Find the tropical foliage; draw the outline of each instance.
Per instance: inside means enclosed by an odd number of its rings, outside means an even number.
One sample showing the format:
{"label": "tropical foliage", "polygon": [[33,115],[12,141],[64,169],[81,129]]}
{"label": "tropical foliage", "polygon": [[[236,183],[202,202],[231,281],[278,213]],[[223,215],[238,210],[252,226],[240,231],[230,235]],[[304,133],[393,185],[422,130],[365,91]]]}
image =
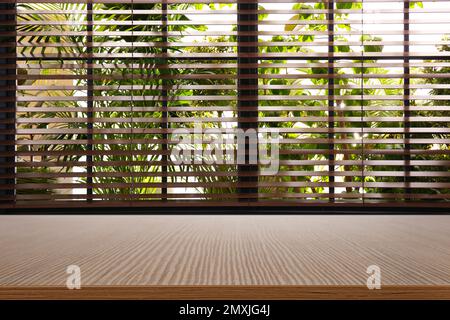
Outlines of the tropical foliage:
{"label": "tropical foliage", "polygon": [[[82,97],[90,87],[110,89],[95,89],[93,107],[101,111],[94,112],[94,118],[103,119],[92,124],[98,131],[92,136],[74,133],[58,134],[45,134],[45,138],[23,135],[21,139],[61,140],[60,144],[40,145],[17,147],[24,152],[28,148],[45,153],[50,161],[88,161],[79,152],[93,149],[92,169],[95,174],[93,182],[102,187],[94,188],[94,194],[123,194],[158,195],[163,189],[164,175],[172,175],[171,181],[194,181],[185,172],[192,172],[196,180],[212,184],[195,190],[206,198],[211,194],[236,192],[235,188],[214,187],[215,182],[236,182],[236,165],[164,165],[168,158],[160,155],[162,151],[170,152],[171,145],[165,143],[169,137],[161,128],[193,128],[193,122],[166,122],[168,118],[235,118],[235,121],[212,121],[203,123],[203,127],[220,128],[237,125],[236,99],[204,100],[189,99],[190,96],[217,96],[232,97],[236,95],[235,82],[236,68],[183,68],[157,67],[166,63],[160,56],[165,53],[236,53],[235,46],[170,46],[170,42],[183,41],[185,31],[206,30],[206,25],[162,25],[117,23],[94,25],[95,32],[116,32],[117,36],[94,36],[94,42],[106,44],[93,47],[94,52],[107,58],[92,61],[93,82],[86,81],[87,68],[68,68],[58,72],[69,80],[28,80],[21,85],[38,85],[57,86],[74,84],[84,90],[22,91],[27,95],[60,95],[71,97]],[[366,187],[372,182],[402,182],[405,178],[388,172],[401,171],[402,167],[364,165],[364,160],[402,160],[405,156],[401,152],[386,154],[371,151],[383,149],[404,150],[404,134],[374,129],[379,128],[401,128],[405,122],[394,121],[330,121],[329,95],[334,96],[333,116],[337,118],[400,118],[404,116],[403,100],[385,99],[390,96],[402,96],[404,91],[404,79],[393,76],[397,72],[392,68],[381,67],[377,60],[365,60],[358,64],[354,61],[347,67],[342,63],[332,71],[338,76],[333,80],[328,77],[329,69],[327,58],[308,59],[299,67],[289,67],[293,60],[267,59],[259,69],[260,101],[261,110],[276,110],[267,107],[286,107],[275,111],[259,111],[259,117],[263,119],[278,117],[292,120],[259,122],[260,128],[280,128],[282,138],[294,142],[281,144],[281,160],[319,160],[325,163],[331,159],[327,129],[332,122],[337,131],[333,136],[341,141],[333,145],[335,160],[356,161],[360,164],[333,166],[336,176],[316,174],[329,171],[331,165],[288,165],[280,167],[280,174],[274,177],[260,176],[260,182],[282,182],[279,187],[263,187],[259,192],[269,194],[309,194],[311,199],[322,199],[331,180],[348,184],[340,192],[347,194],[371,193],[376,194],[403,192],[400,188]],[[44,43],[43,47],[19,46],[19,53],[54,53],[55,57],[68,56],[81,57],[87,53],[87,35],[79,35],[86,27],[87,15],[82,12],[50,15],[20,14],[20,21],[39,21],[43,19],[70,21],[74,24],[52,26],[33,24],[19,27],[20,31],[54,31],[67,32],[67,36],[23,36],[18,43]],[[260,38],[260,54],[273,53],[316,53],[313,45],[328,27],[324,13],[294,13],[284,30],[301,32]],[[62,121],[50,124],[52,128],[81,129],[89,126],[87,100],[23,102],[21,106],[38,107],[49,105],[62,108],[57,112],[23,113],[20,117],[58,118]],[[350,44],[356,41],[342,35],[343,31],[358,31],[345,21],[349,13],[338,13],[334,18],[344,23],[334,25],[334,53],[383,52],[382,38],[363,35],[356,40],[362,45]],[[131,15],[131,4],[97,4],[93,7],[105,13],[95,17],[99,20],[124,22],[161,20],[161,15],[151,14]],[[86,4],[19,4],[22,9],[76,11],[86,10]],[[197,41],[219,44],[237,41],[235,35],[206,37]],[[310,4],[293,4],[293,10],[325,9],[324,3]],[[337,9],[360,10],[361,3],[337,3]],[[207,8],[202,5],[176,4],[169,8],[179,10]],[[159,4],[133,4],[133,9],[161,9]],[[173,21],[189,21],[190,15],[172,14],[167,18]],[[142,35],[156,31],[179,32],[180,36]],[[429,78],[415,82],[438,83],[448,83],[448,78]],[[411,72],[448,73],[448,69],[437,70],[416,68]],[[48,128],[47,124],[20,124],[21,128]],[[172,107],[190,107],[188,111],[165,111],[161,106]],[[435,89],[429,94],[446,96],[448,89]],[[31,68],[18,70],[25,74],[48,71]],[[445,154],[422,156],[438,160],[448,159]],[[211,79],[196,79],[195,74],[212,73]],[[436,112],[420,111],[417,116],[440,116]],[[428,134],[420,138],[448,138],[448,135]],[[231,59],[209,61],[214,64],[233,64]],[[304,186],[291,187],[283,182],[305,182]],[[427,150],[433,148],[433,143],[413,146]],[[200,58],[189,62],[189,66],[206,62]],[[73,140],[87,140],[86,144],[64,143]],[[437,178],[425,177],[422,181],[441,181]],[[429,190],[416,191],[422,193],[436,193],[440,190]],[[312,174],[295,175],[291,172],[316,172]],[[87,120],[82,122],[63,121],[74,118]],[[167,41],[168,47],[151,45]],[[231,89],[214,89],[216,85],[227,86]],[[73,171],[73,167],[64,167],[61,172]],[[430,104],[444,101],[432,100],[420,103]],[[264,22],[268,15],[260,14],[259,19]],[[119,33],[131,31],[133,35],[124,36]],[[434,126],[441,127],[447,124],[434,122]],[[67,63],[56,57],[54,63]],[[366,171],[365,176],[351,173]],[[127,183],[130,187],[125,188],[117,183]],[[226,175],[208,174],[226,171]],[[209,5],[208,10],[215,10],[217,6]],[[111,165],[94,165],[100,161]],[[107,12],[120,9],[120,14]],[[86,61],[81,58],[77,61],[81,65]],[[129,96],[133,97],[132,101],[122,99]],[[232,9],[236,5],[221,5]],[[55,172],[45,167],[44,172]],[[87,179],[81,178],[80,187]],[[447,45],[440,50],[450,50]],[[123,45],[107,45],[112,42]],[[190,111],[197,106],[199,111]],[[440,145],[447,150],[449,145]],[[425,122],[424,127],[432,125]],[[209,85],[212,89],[203,89]]]}

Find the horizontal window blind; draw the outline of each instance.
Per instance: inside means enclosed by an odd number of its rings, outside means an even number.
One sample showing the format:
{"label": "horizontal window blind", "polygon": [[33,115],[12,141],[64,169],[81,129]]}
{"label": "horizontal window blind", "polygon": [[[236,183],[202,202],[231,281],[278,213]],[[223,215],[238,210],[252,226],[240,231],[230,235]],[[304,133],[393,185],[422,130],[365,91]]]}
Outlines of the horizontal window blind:
{"label": "horizontal window blind", "polygon": [[373,206],[383,205],[448,206],[450,202],[450,56],[450,1],[352,0],[63,0],[6,0],[1,2],[0,145],[0,198],[2,207],[236,205],[263,206],[342,205]]}

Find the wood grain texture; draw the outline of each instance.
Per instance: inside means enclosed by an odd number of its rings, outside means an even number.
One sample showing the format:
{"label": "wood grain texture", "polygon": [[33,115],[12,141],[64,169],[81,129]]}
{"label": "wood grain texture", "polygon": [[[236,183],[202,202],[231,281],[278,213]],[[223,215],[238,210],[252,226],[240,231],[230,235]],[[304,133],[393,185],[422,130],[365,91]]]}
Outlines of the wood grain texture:
{"label": "wood grain texture", "polygon": [[[382,293],[394,295],[402,292],[406,296],[421,292],[423,297],[437,295],[450,297],[450,216],[425,215],[421,216],[361,216],[325,215],[297,216],[293,215],[235,216],[228,215],[110,216],[0,216],[0,297],[41,294],[45,289],[50,297],[55,292],[62,297],[82,295],[123,297],[125,293],[139,297],[162,298],[178,293],[182,296],[197,293],[198,298],[208,296],[213,297],[253,294],[275,298],[259,286],[277,286],[268,291],[284,296],[312,297],[315,291],[319,296],[327,288],[329,296],[339,292],[345,296],[376,295],[365,287],[367,277],[366,270],[369,265],[378,265],[382,272]],[[81,266],[83,290],[65,290],[66,267],[73,264]],[[202,289],[189,289],[189,286],[207,286]]]}
{"label": "wood grain texture", "polygon": [[78,300],[82,299],[99,300],[147,300],[151,299],[158,300],[345,300],[350,299],[355,300],[385,300],[389,299],[402,300],[422,300],[426,299],[439,300],[450,300],[450,286],[386,286],[379,290],[369,290],[364,286],[102,286],[84,287],[79,290],[71,290],[61,287],[0,287],[0,298],[10,300],[24,299],[43,300]]}

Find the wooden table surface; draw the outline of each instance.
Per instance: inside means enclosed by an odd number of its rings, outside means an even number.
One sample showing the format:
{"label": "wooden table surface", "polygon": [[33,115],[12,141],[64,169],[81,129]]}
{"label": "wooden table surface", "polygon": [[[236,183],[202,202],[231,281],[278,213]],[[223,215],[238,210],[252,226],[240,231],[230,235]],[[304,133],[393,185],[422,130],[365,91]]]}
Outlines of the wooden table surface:
{"label": "wooden table surface", "polygon": [[[244,298],[267,299],[336,298],[450,298],[450,216],[440,215],[366,215],[179,215],[130,215],[94,216],[90,215],[54,216],[46,215],[22,216],[0,216],[0,298],[180,298],[195,299]],[[78,265],[81,269],[82,290],[70,290],[65,287],[67,277],[66,268],[70,265]],[[366,286],[367,277],[366,268],[372,264],[381,267],[382,290],[368,290]]]}

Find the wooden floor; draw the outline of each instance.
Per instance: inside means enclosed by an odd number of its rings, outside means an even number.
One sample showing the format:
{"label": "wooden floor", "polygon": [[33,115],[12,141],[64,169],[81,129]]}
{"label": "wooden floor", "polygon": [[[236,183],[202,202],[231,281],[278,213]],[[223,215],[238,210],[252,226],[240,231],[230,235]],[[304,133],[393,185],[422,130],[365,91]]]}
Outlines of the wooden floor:
{"label": "wooden floor", "polygon": [[[248,216],[214,215],[122,216],[0,216],[0,298],[198,298],[202,299],[237,298],[356,298],[417,297],[450,298],[450,216],[423,215],[419,216],[354,216],[332,215],[299,216],[292,215]],[[65,288],[67,276],[66,269],[68,265],[78,265],[81,269],[82,290],[69,290]],[[381,267],[382,290],[369,290],[365,287],[368,275],[366,270],[371,264]]]}

